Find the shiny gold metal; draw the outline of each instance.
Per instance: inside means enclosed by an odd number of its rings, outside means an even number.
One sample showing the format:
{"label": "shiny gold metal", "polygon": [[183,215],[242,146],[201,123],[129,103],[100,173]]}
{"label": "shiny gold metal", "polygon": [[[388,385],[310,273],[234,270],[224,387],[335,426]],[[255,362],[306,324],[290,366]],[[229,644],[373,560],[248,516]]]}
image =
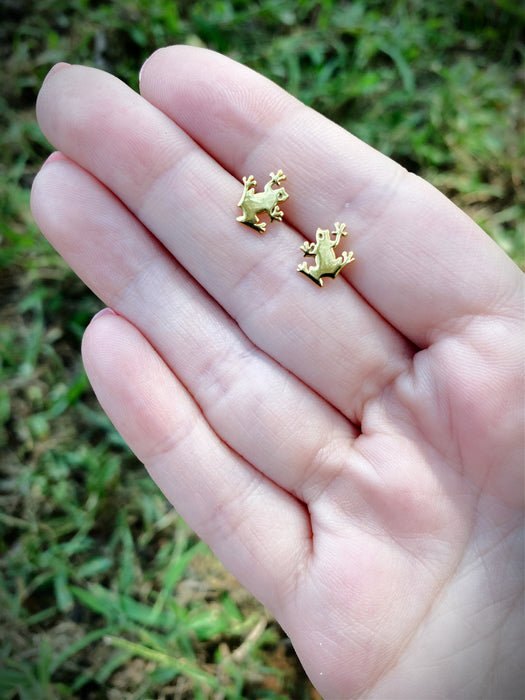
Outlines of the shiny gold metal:
{"label": "shiny gold metal", "polygon": [[316,241],[311,243],[306,241],[300,249],[304,254],[304,256],[315,256],[315,265],[308,267],[306,261],[298,266],[297,271],[303,273],[321,287],[323,286],[323,276],[335,278],[344,266],[355,260],[353,252],[344,251],[340,257],[336,257],[334,250],[339,244],[341,237],[347,235],[346,225],[343,223],[336,222],[334,226],[335,230],[332,232],[336,238],[332,240],[330,231],[318,228],[316,232]]}
{"label": "shiny gold metal", "polygon": [[265,186],[263,192],[256,193],[255,190],[257,183],[253,176],[243,177],[244,189],[238,205],[242,210],[243,214],[235,219],[256,230],[260,233],[264,233],[266,229],[266,222],[260,222],[257,215],[263,213],[267,213],[271,221],[275,220],[282,221],[283,217],[283,213],[278,206],[278,202],[284,202],[289,196],[283,187],[272,189],[272,185],[277,185],[286,178],[281,169],[276,174],[270,173],[270,180]]}

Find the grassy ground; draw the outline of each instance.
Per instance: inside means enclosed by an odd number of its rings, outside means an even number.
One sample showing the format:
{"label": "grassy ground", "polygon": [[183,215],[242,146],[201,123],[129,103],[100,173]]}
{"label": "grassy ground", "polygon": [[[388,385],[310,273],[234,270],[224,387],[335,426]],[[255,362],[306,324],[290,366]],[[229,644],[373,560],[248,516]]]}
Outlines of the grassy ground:
{"label": "grassy ground", "polygon": [[59,698],[315,698],[287,641],[269,615],[233,579],[169,507],[97,407],[78,359],[82,330],[99,305],[39,235],[28,211],[29,186],[49,148],[34,121],[34,100],[48,67],[60,59],[108,69],[136,87],[139,65],[156,46],[183,42],[215,48],[257,69],[373,145],[429,179],[471,214],[522,267],[525,201],[523,191],[524,133],[522,106],[525,16],[518,4],[505,0],[471,0],[394,2],[311,0],[210,1],[127,0],[115,4],[84,0],[4,1],[0,10],[0,52],[3,68],[0,101],[0,530],[0,698],[25,700]]}

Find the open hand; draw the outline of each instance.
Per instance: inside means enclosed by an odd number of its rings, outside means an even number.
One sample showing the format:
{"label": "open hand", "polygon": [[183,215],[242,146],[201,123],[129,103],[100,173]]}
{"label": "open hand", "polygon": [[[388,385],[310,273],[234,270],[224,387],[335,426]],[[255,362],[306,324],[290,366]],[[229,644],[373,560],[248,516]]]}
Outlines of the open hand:
{"label": "open hand", "polygon": [[[62,154],[52,156],[35,180],[31,205],[40,228],[76,272],[112,310],[97,316],[86,331],[83,349],[86,368],[103,408],[174,506],[232,572],[271,610],[288,634],[310,678],[325,698],[508,698],[521,696],[523,628],[523,275],[507,256],[463,213],[429,185],[304,106],[266,79],[220,55],[187,46],[155,52],[142,70],[141,97],[113,77],[96,69],[60,65],[47,77],[38,100],[41,130]],[[261,186],[277,168],[287,174],[283,222],[272,222],[263,236],[236,221],[243,176],[254,175]],[[356,260],[321,288],[297,272],[303,241],[314,241],[317,227],[329,229],[343,221],[350,232],[338,249],[353,249]]]}

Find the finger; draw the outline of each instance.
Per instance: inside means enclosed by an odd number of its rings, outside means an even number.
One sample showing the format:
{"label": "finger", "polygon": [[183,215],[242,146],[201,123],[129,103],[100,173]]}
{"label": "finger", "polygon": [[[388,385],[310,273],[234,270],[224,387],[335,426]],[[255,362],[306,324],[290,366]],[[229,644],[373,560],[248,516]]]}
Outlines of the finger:
{"label": "finger", "polygon": [[[235,221],[240,185],[164,115],[111,76],[92,69],[71,67],[54,74],[45,82],[38,103],[39,121],[49,140],[102,181],[133,211],[211,295],[215,297],[253,342],[329,400],[350,419],[360,423],[362,405],[404,370],[413,350],[348,284],[335,284],[322,290],[296,272],[303,237],[280,224],[264,239]],[[341,358],[339,364],[331,360],[334,355]]]}
{"label": "finger", "polygon": [[296,378],[255,347],[216,303],[181,268],[112,193],[85,171],[62,156],[48,163],[34,181],[32,196],[33,213],[42,231],[75,271],[102,300],[140,329],[192,396],[216,434],[239,454],[281,486],[308,502],[331,481],[341,465],[337,459],[329,457],[330,452],[352,444],[357,432],[341,415],[308,389]]}
{"label": "finger", "polygon": [[288,185],[291,195],[286,217],[298,228],[305,230],[337,220],[344,221],[355,237],[353,246],[359,263],[343,271],[370,304],[419,347],[428,346],[441,331],[457,331],[468,317],[477,314],[508,312],[509,308],[521,313],[522,277],[518,268],[468,217],[425,181],[405,172],[398,165],[300,103],[271,82],[230,59],[211,52],[190,47],[172,47],[155,52],[141,71],[141,94],[172,118],[228,170],[238,176],[249,173],[263,174],[277,162],[286,171],[294,163],[294,182]]}
{"label": "finger", "polygon": [[193,400],[139,331],[122,318],[107,312],[95,319],[86,331],[83,344],[84,361],[90,380],[103,407],[125,440],[184,519],[204,539],[235,576],[272,610],[276,610],[281,592],[294,587],[297,567],[310,549],[310,531],[307,513],[303,505],[248,464],[225,445],[208,425]]}

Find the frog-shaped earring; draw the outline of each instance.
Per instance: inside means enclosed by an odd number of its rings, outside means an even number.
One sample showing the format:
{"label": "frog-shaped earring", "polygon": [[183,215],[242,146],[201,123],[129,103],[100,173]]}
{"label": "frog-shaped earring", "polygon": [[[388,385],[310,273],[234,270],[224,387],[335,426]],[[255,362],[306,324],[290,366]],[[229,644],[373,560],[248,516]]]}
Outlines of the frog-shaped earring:
{"label": "frog-shaped earring", "polygon": [[302,245],[300,249],[305,256],[315,256],[315,265],[308,267],[306,261],[298,266],[297,271],[304,274],[320,286],[323,287],[323,276],[335,278],[344,266],[355,260],[353,252],[344,251],[340,257],[336,257],[334,250],[339,244],[341,237],[347,235],[346,224],[342,223],[336,222],[334,226],[335,230],[332,232],[336,238],[332,240],[330,231],[318,228],[316,232],[316,241],[311,243],[307,241]]}
{"label": "frog-shaped earring", "polygon": [[289,196],[283,187],[273,189],[272,186],[277,185],[286,178],[281,169],[275,174],[270,172],[270,180],[265,186],[262,192],[256,193],[255,190],[257,183],[253,176],[243,177],[244,190],[238,205],[242,210],[243,214],[236,220],[254,229],[262,234],[265,233],[267,224],[259,221],[258,214],[265,213],[269,215],[271,221],[275,220],[282,221],[283,217],[283,213],[277,204],[287,200]]}

